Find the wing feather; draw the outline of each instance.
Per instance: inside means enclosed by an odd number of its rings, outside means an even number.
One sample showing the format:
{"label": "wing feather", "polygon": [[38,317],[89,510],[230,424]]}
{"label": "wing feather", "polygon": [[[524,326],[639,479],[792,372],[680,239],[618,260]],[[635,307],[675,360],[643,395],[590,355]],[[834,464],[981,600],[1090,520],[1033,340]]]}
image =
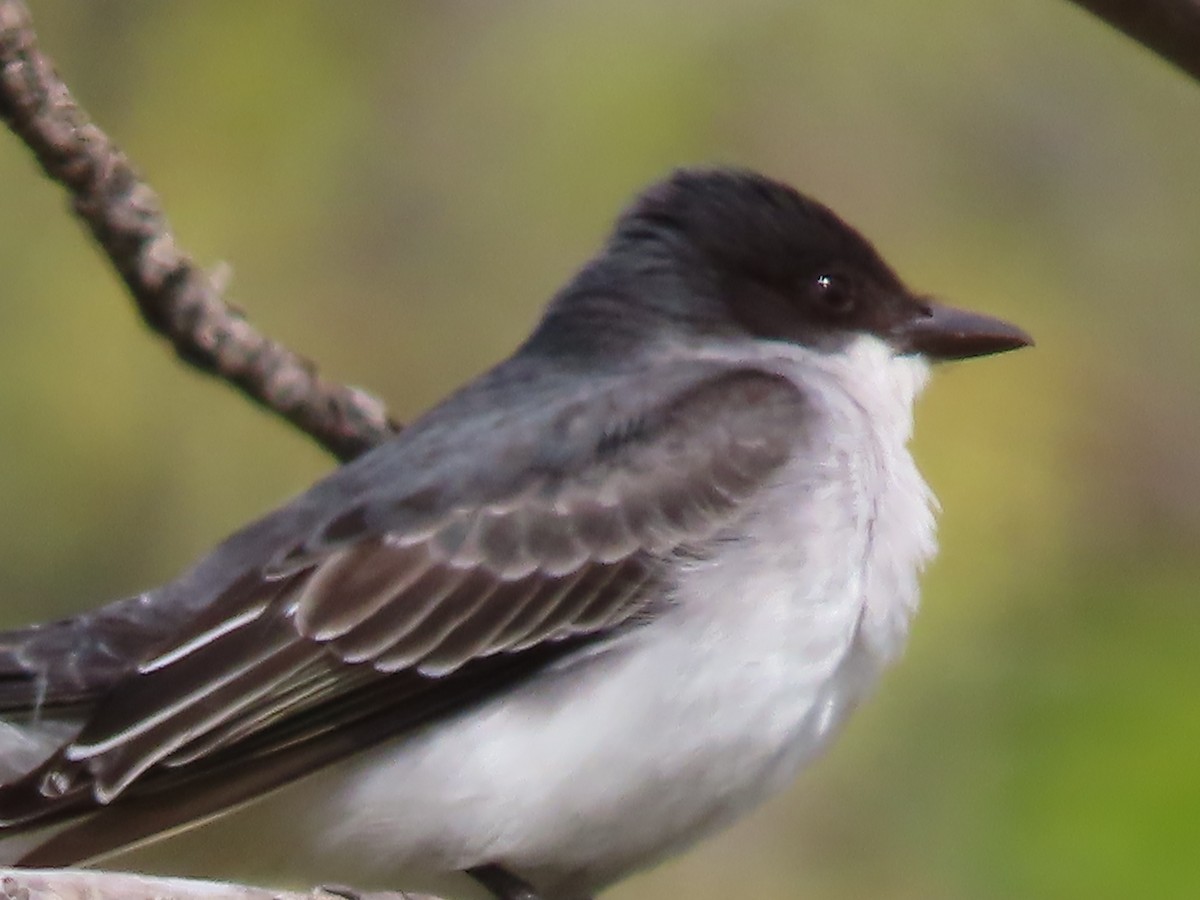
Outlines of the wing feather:
{"label": "wing feather", "polygon": [[[739,518],[745,503],[789,458],[803,438],[809,414],[805,398],[787,379],[764,371],[725,369],[691,381],[654,409],[616,395],[605,401],[610,418],[596,417],[596,398],[566,406],[548,419],[547,433],[497,464],[513,467],[512,474],[491,477],[498,488],[467,503],[465,488],[427,484],[406,495],[352,496],[288,544],[264,548],[264,561],[198,614],[104,697],[75,740],[23,779],[0,788],[0,819],[10,827],[34,827],[110,803],[116,808],[155,810],[153,822],[161,824],[163,805],[147,800],[167,784],[203,786],[212,795],[174,813],[177,824],[297,776],[302,765],[325,762],[505,688],[576,647],[657,615],[674,554],[694,552]],[[76,834],[88,846],[105,844],[104,830],[89,828]],[[30,859],[49,859],[72,846],[65,832],[45,854]],[[247,766],[237,793],[227,773]],[[149,821],[113,834],[146,830]]]}

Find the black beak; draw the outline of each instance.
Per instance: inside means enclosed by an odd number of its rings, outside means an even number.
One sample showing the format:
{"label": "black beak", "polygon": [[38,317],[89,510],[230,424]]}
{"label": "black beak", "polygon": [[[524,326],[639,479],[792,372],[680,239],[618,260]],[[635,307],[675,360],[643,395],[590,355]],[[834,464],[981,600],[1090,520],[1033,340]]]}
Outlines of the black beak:
{"label": "black beak", "polygon": [[956,360],[1008,351],[1031,345],[1035,342],[1025,331],[1000,319],[924,300],[911,319],[897,328],[894,342],[903,352],[923,355],[934,361]]}

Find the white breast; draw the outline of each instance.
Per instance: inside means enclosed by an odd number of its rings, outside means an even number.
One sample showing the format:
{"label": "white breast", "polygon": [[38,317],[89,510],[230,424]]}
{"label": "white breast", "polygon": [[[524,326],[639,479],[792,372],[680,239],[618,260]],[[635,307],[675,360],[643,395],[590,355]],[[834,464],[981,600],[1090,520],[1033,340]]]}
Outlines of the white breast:
{"label": "white breast", "polygon": [[862,609],[861,633],[868,646],[884,662],[890,661],[902,650],[918,600],[918,575],[936,551],[934,510],[937,502],[919,473],[907,446],[912,434],[914,402],[928,379],[929,365],[920,357],[896,356],[886,344],[872,337],[860,337],[846,354],[803,365],[804,373],[816,368],[828,374],[824,383],[809,376],[805,382],[819,390],[836,426],[829,432],[830,458],[840,461],[853,487],[858,542],[854,546],[860,553],[858,594]]}
{"label": "white breast", "polygon": [[[918,599],[917,577],[936,551],[934,510],[937,502],[916,467],[908,447],[913,427],[913,405],[929,377],[929,364],[918,356],[899,356],[882,340],[863,334],[840,354],[824,354],[790,344],[760,345],[759,364],[793,380],[817,405],[822,420],[810,435],[810,441],[781,479],[781,488],[768,496],[755,540],[748,542],[748,553],[759,553],[759,569],[800,588],[784,605],[794,611],[827,604],[834,595],[857,607],[857,630],[882,663],[892,660],[902,649]],[[741,344],[733,352],[717,345],[706,355],[731,361],[746,356]],[[782,546],[778,535],[791,535],[791,546]]]}
{"label": "white breast", "polygon": [[[844,718],[873,685],[881,669],[901,652],[918,599],[918,574],[936,550],[932,497],[908,450],[914,400],[927,380],[928,364],[914,357],[897,357],[882,341],[862,336],[846,353],[830,357],[790,345],[759,361],[795,381],[815,403],[819,417],[803,446],[741,528],[741,537],[686,573],[680,587],[690,617],[706,623],[714,638],[697,677],[739,685],[742,704],[762,706],[749,713],[768,725],[746,725],[756,738],[778,741],[779,771],[762,773],[772,789],[823,748]],[[751,674],[741,683],[738,667]]]}

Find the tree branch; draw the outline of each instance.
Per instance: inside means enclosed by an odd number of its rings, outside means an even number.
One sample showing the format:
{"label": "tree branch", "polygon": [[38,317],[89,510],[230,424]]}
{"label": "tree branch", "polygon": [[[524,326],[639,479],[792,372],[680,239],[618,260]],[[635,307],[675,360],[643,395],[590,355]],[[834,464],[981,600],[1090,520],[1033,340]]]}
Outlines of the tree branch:
{"label": "tree branch", "polygon": [[[318,888],[306,893],[278,891],[219,882],[73,869],[49,870],[0,868],[0,900],[167,900],[296,900],[339,900],[343,895]],[[427,895],[388,893],[354,894],[362,900],[437,900]]]}
{"label": "tree branch", "polygon": [[129,160],[86,115],[39,47],[28,10],[21,0],[0,0],[0,118],[31,148],[46,175],[69,190],[73,206],[128,287],[146,324],[168,340],[181,358],[199,370],[234,385],[249,398],[290,422],[340,459],[350,459],[398,430],[381,402],[363,390],[322,380],[312,363],[257,331],[240,313],[222,301],[220,288],[177,243],[154,191],[137,174]]}
{"label": "tree branch", "polygon": [[1134,39],[1164,59],[1172,63],[1196,80],[1200,80],[1200,0],[1071,0]]}

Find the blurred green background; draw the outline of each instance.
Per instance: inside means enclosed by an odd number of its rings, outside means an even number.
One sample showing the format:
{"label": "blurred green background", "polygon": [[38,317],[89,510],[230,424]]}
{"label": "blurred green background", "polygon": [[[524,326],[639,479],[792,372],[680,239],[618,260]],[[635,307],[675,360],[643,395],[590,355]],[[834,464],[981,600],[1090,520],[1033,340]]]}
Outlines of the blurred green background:
{"label": "blurred green background", "polygon": [[[1103,898],[1200,896],[1200,206],[1200,86],[1062,0],[815,3],[783,0],[564,2],[33,2],[43,42],[82,101],[160,191],[182,243],[207,264],[233,265],[232,296],[265,331],[319,361],[326,374],[376,390],[406,419],[511,350],[552,292],[595,247],[631,192],[680,163],[726,162],[762,169],[822,198],[868,234],[915,287],[1018,321],[1038,337],[1038,349],[940,370],[918,412],[917,456],[943,504],[941,557],[930,572],[909,652],[827,758],[760,814],[692,853],[612,890],[613,898]],[[5,133],[0,141],[0,590],[4,624],[64,614],[169,578],[227,531],[305,486],[332,465],[307,439],[183,368],[143,329],[114,277],[20,143]]]}

